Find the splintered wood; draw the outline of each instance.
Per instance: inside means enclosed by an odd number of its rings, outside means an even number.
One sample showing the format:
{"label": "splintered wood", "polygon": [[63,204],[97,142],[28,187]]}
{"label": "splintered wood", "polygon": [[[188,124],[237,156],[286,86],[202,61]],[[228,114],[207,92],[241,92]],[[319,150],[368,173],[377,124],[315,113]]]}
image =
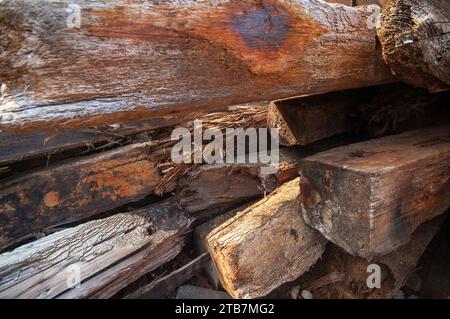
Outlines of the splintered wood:
{"label": "splintered wood", "polygon": [[326,240],[316,231],[305,225],[301,216],[299,197],[299,178],[285,184],[270,195],[241,212],[231,219],[215,229],[208,235],[207,242],[212,257],[218,270],[223,287],[233,298],[253,298],[262,297],[282,284],[295,279],[308,270],[310,266],[314,264],[324,251]]}
{"label": "splintered wood", "polygon": [[[439,231],[450,204],[450,130],[448,102],[450,94],[450,2],[446,0],[173,0],[162,1],[96,0],[0,0],[0,298],[168,298],[206,297],[261,298],[284,292],[291,298],[394,298],[415,268],[434,235]],[[371,266],[378,266],[380,287],[375,290],[367,281]],[[201,274],[209,276],[209,286]]]}
{"label": "splintered wood", "polygon": [[183,211],[169,204],[163,203],[133,212],[117,214],[107,218],[93,221],[60,231],[7,253],[0,255],[0,298],[107,298],[148,272],[175,257],[181,250],[184,244],[184,233],[188,230],[190,222]]}
{"label": "splintered wood", "polygon": [[302,177],[300,181],[302,211],[306,223],[317,229],[328,239],[346,250],[351,254],[367,258],[386,254],[409,241],[412,233],[420,224],[441,214],[450,206],[450,125],[413,131],[337,148],[305,158],[300,167]]}

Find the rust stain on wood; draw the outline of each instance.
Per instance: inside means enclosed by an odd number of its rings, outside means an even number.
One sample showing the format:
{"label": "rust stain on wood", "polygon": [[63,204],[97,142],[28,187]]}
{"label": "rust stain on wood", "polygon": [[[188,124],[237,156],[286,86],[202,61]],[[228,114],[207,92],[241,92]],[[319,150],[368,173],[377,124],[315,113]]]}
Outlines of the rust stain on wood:
{"label": "rust stain on wood", "polygon": [[58,205],[60,201],[59,197],[59,193],[55,191],[50,191],[44,196],[43,200],[46,206],[52,208],[50,207],[54,207]]}
{"label": "rust stain on wood", "polygon": [[[106,9],[92,10],[91,14],[99,19],[99,25],[88,27],[88,32],[95,36],[126,38],[137,41],[155,41],[155,38],[168,39],[174,44],[186,46],[202,46],[197,40],[205,40],[210,46],[206,48],[213,55],[217,55],[218,46],[224,48],[236,59],[244,62],[253,74],[280,74],[286,69],[298,64],[306,48],[321,35],[326,32],[325,28],[304,10],[300,8],[301,4],[289,4],[278,1],[265,0],[261,1],[251,1],[247,3],[236,3],[232,2],[225,4],[218,10],[209,10],[203,7],[193,5],[184,12],[180,7],[177,14],[172,13],[168,5],[165,11],[163,3],[159,8],[161,14],[145,21],[130,20],[128,16],[121,13],[121,9]],[[301,14],[295,11],[303,10]]]}
{"label": "rust stain on wood", "polygon": [[110,198],[114,201],[123,198],[135,196],[143,191],[151,185],[156,184],[158,180],[157,171],[154,163],[144,159],[139,160],[131,163],[127,163],[126,159],[113,160],[108,163],[100,163],[88,169],[95,174],[88,173],[86,178],[83,179],[82,183],[90,186],[90,191],[95,194],[99,194],[103,198]]}
{"label": "rust stain on wood", "polygon": [[197,28],[195,33],[213,42],[217,42],[232,52],[235,57],[245,62],[253,74],[261,74],[281,73],[288,68],[298,64],[306,47],[326,31],[305,12],[304,18],[292,12],[296,8],[280,2],[266,1],[261,1],[257,3],[248,3],[244,5],[231,3],[223,14],[224,15],[206,28]]}

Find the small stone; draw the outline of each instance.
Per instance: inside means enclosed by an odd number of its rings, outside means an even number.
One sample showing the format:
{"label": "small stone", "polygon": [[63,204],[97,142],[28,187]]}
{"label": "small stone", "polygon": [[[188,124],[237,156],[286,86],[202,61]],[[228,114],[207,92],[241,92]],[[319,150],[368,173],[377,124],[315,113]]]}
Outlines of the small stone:
{"label": "small stone", "polygon": [[305,299],[313,299],[313,296],[311,292],[307,290],[303,290],[301,293],[302,298]]}
{"label": "small stone", "polygon": [[394,299],[405,299],[405,295],[403,291],[401,290],[400,289],[394,297]]}
{"label": "small stone", "polygon": [[421,278],[417,273],[412,273],[408,278],[405,285],[408,288],[416,292],[419,292],[421,288],[422,283],[422,279]]}
{"label": "small stone", "polygon": [[298,299],[298,297],[300,292],[300,288],[299,286],[296,286],[292,287],[290,291],[290,295],[292,299]]}

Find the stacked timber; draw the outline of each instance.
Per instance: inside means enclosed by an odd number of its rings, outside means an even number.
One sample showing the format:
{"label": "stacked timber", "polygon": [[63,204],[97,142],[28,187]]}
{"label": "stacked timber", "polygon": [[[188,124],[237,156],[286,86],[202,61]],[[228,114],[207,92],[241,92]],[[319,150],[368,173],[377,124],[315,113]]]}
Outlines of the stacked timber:
{"label": "stacked timber", "polygon": [[[403,0],[381,1],[307,0],[183,1],[143,2],[74,0],[69,8],[65,1],[53,0],[24,1],[5,0],[0,5],[0,298],[164,298],[194,293],[237,298],[263,298],[296,284],[289,295],[319,298],[394,298],[441,227],[450,203],[450,112],[448,106],[450,40],[444,23],[450,14],[447,2]],[[369,287],[367,269],[375,265],[381,267],[382,287]],[[243,131],[242,145],[229,145],[216,136],[227,136],[229,128]],[[203,289],[183,285],[200,277]],[[262,145],[273,147],[269,154]],[[391,83],[399,80],[410,84]]]}
{"label": "stacked timber", "polygon": [[[376,260],[389,267],[394,277],[394,286],[387,290],[366,292],[365,296],[385,298],[394,296],[439,228],[440,222],[436,221],[424,229],[415,231],[422,224],[444,213],[450,206],[450,125],[442,127],[423,129],[335,148],[303,159],[299,167],[299,178],[284,185],[264,199],[247,208],[212,231],[206,239],[223,287],[234,297],[263,297],[275,288],[301,275],[313,265],[323,250],[324,237],[340,248],[329,248],[331,257],[323,261],[332,275],[321,279],[316,276],[317,283],[309,283],[316,289],[328,285],[320,283],[346,278],[347,283],[357,281],[363,286],[368,275],[360,270]],[[352,296],[345,286],[329,296]],[[338,269],[347,264],[351,265],[346,271],[346,276],[333,273],[332,269]],[[321,233],[318,238],[313,229]],[[341,248],[347,252],[339,252]],[[297,256],[292,259],[292,253]]]}

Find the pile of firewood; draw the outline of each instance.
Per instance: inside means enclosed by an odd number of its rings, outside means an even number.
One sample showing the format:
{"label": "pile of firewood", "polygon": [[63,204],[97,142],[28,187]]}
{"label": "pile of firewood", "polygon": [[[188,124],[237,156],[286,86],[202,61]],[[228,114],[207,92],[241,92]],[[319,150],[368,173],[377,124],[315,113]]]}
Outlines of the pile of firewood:
{"label": "pile of firewood", "polygon": [[[253,0],[239,1],[101,1],[73,0],[69,11],[65,1],[33,1],[5,0],[0,3],[0,276],[0,298],[158,298],[172,296],[176,289],[201,271],[208,276],[209,286],[236,298],[262,298],[290,281],[301,280],[302,291],[291,291],[292,296],[352,298],[393,298],[416,268],[419,259],[443,223],[450,204],[450,112],[448,108],[450,80],[450,35],[444,22],[450,19],[449,1],[390,0],[386,1]],[[225,161],[221,163],[173,162],[172,152],[180,137],[173,134],[175,128],[194,135],[196,120],[201,120],[202,128],[223,132],[231,128],[279,128],[279,162],[272,164]],[[368,269],[381,268],[381,287],[368,286]],[[195,157],[195,149],[208,150],[215,140],[192,141],[188,158]],[[174,267],[174,261],[189,251],[192,259]],[[257,136],[269,144],[274,136]],[[152,276],[165,267],[164,276]]]}

